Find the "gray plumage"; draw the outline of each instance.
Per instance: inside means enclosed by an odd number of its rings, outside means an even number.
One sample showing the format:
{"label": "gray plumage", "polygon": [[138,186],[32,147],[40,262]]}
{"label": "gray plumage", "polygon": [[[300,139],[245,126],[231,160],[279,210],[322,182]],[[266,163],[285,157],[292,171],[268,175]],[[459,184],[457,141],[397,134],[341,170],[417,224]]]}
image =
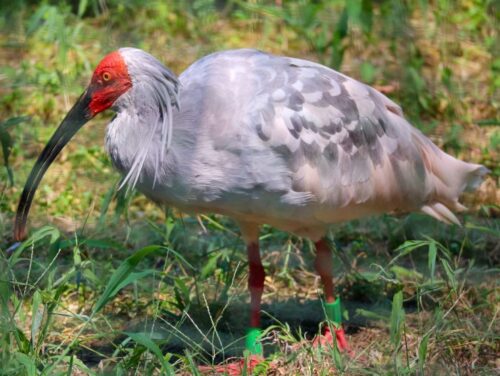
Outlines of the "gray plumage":
{"label": "gray plumage", "polygon": [[136,187],[156,202],[177,207],[186,212],[213,212],[229,215],[239,222],[245,235],[264,223],[317,240],[323,236],[330,224],[382,212],[420,210],[446,222],[459,222],[450,210],[462,210],[457,198],[463,190],[477,186],[487,171],[484,167],[459,161],[438,149],[431,141],[406,121],[399,106],[374,89],[326,67],[308,61],[272,55],[248,49],[214,53],[197,61],[177,78],[152,56],[140,50],[127,48],[120,50],[134,85],[114,103],[117,115],[107,128],[106,145],[114,165],[125,175],[124,182]]}

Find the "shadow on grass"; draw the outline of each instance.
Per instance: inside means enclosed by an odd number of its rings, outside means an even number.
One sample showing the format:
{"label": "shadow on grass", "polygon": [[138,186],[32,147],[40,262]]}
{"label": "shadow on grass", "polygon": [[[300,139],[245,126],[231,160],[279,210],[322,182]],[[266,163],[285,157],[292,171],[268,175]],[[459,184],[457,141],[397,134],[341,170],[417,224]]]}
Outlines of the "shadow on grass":
{"label": "shadow on grass", "polygon": [[[187,352],[198,355],[197,359],[213,364],[219,364],[233,357],[239,357],[243,355],[249,312],[249,304],[242,301],[232,301],[229,305],[208,302],[208,306],[192,304],[187,312],[179,317],[165,311],[157,316],[141,317],[123,324],[122,332],[144,333],[159,344],[162,352],[172,354],[174,359],[179,356],[184,356]],[[289,299],[262,305],[262,327],[265,334],[269,328],[292,334],[296,342],[311,341],[319,332],[324,319],[323,309],[319,300],[308,300]],[[342,303],[350,318],[343,323],[347,334],[353,338],[362,328],[374,326],[374,321],[356,313],[360,310],[373,312],[382,317],[390,317],[391,300],[375,303],[356,301],[346,301]],[[101,360],[110,358],[115,349],[109,343],[105,344],[96,343],[91,345],[92,350],[80,347],[75,355],[91,368],[97,366]],[[274,335],[266,335],[263,341],[265,356],[281,351],[273,339]],[[112,342],[122,343],[128,338],[124,333],[118,333]],[[215,331],[213,321],[217,322]],[[133,344],[129,342],[128,346],[132,348]],[[291,340],[290,347],[294,344]]]}

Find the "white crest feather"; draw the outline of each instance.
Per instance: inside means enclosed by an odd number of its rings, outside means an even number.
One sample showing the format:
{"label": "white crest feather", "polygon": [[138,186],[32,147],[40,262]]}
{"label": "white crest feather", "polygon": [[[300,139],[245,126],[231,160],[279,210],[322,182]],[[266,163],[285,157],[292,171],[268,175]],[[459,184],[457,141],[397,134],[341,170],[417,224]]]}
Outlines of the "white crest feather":
{"label": "white crest feather", "polygon": [[[143,127],[148,131],[140,141],[134,156],[132,165],[120,184],[119,189],[128,183],[128,189],[133,189],[138,181],[148,155],[154,152],[154,186],[159,176],[162,163],[171,145],[172,125],[172,116],[174,107],[179,111],[179,81],[175,75],[154,57],[141,50],[132,48],[123,48],[119,50],[125,60],[132,82],[131,94],[134,98],[136,110],[140,110],[144,122]],[[162,150],[154,150],[154,137],[159,137],[163,146]]]}

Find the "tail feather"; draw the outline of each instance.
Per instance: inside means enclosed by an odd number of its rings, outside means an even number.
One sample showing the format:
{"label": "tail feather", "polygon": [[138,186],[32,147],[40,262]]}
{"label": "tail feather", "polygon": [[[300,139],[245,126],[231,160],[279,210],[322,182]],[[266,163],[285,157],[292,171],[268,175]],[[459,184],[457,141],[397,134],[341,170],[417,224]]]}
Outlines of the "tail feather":
{"label": "tail feather", "polygon": [[461,224],[459,220],[447,207],[440,203],[438,202],[428,205],[424,205],[421,209],[422,212],[439,220],[445,223],[450,224],[454,223],[460,226]]}
{"label": "tail feather", "polygon": [[421,211],[442,221],[448,223],[460,224],[458,218],[454,215],[452,211],[462,211],[466,209],[459,201],[460,195],[466,191],[473,191],[477,189],[484,179],[485,175],[489,173],[488,169],[481,165],[463,162],[442,151],[428,139],[416,130],[415,136],[415,140],[419,146],[429,180],[430,188],[430,194],[426,203],[421,209]]}
{"label": "tail feather", "polygon": [[472,170],[468,174],[466,181],[467,182],[464,191],[471,192],[476,190],[480,186],[484,179],[487,174],[492,172],[485,167],[481,165],[473,164],[469,164],[469,166],[472,166]]}

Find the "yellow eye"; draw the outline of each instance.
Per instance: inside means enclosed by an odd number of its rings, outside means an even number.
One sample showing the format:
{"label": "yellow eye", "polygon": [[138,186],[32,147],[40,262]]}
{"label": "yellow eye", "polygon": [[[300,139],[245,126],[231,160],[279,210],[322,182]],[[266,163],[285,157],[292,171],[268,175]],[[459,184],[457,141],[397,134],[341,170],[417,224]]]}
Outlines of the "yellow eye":
{"label": "yellow eye", "polygon": [[111,76],[109,72],[104,72],[102,75],[102,79],[105,81],[109,81],[111,78]]}

